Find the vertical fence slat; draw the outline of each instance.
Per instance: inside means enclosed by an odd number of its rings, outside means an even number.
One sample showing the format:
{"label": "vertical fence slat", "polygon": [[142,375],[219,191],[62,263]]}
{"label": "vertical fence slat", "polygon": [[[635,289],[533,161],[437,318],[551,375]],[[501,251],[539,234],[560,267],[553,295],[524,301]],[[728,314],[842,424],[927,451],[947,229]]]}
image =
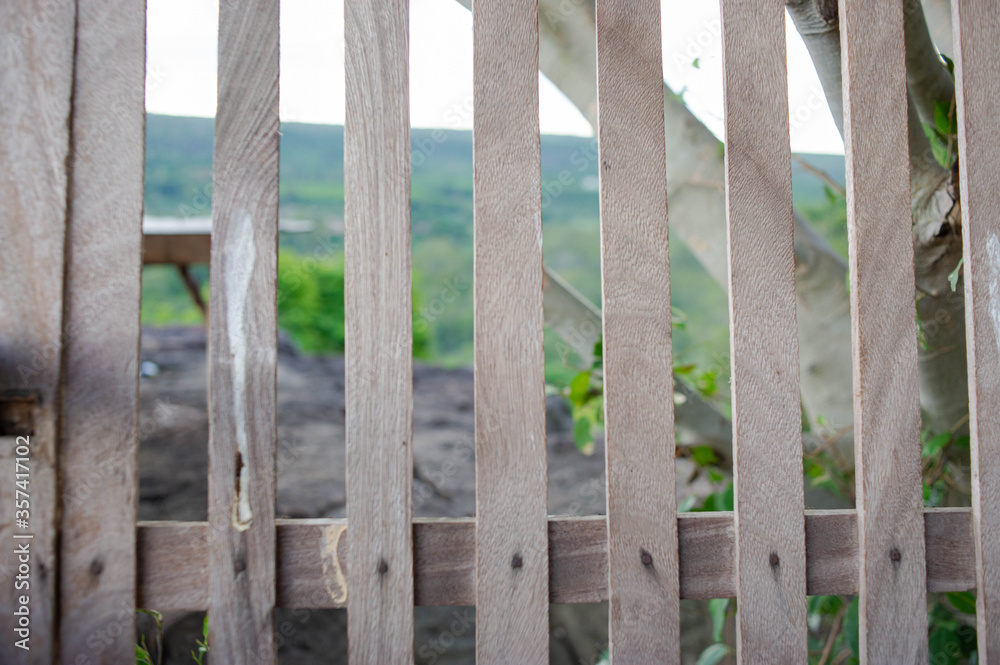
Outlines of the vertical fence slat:
{"label": "vertical fence slat", "polygon": [[274,612],[275,598],[276,305],[279,122],[278,117],[278,0],[254,0],[244,3],[220,2],[218,62],[218,104],[215,133],[211,281],[209,406],[210,640],[213,653],[223,654],[228,664],[275,662]]}
{"label": "vertical fence slat", "polygon": [[72,144],[72,160],[66,277],[64,396],[60,453],[62,502],[61,535],[60,647],[63,663],[76,663],[83,654],[90,663],[124,663],[135,658],[136,547],[139,336],[144,154],[145,4],[134,0],[97,1],[78,1]]}
{"label": "vertical fence slat", "polygon": [[1000,20],[995,3],[989,0],[953,0],[953,15],[959,143],[959,166],[963,229],[964,269],[970,399],[970,421],[977,584],[978,661],[984,665],[1000,661],[1000,419],[996,418],[1000,408],[1000,103],[995,92],[1000,82]]}
{"label": "vertical fence slat", "polygon": [[[16,398],[25,398],[25,414],[32,420],[30,440],[30,516],[28,529],[15,528],[15,489],[16,434],[0,435],[0,462],[5,470],[4,482],[0,484],[0,540],[3,544],[0,559],[0,663],[52,665],[56,639],[56,516],[57,500],[56,453],[59,387],[61,378],[63,267],[67,202],[70,102],[72,94],[75,6],[71,1],[0,2],[0,90],[4,91],[0,111],[0,174],[4,194],[0,206],[0,372],[0,395],[6,409]],[[34,535],[30,540],[30,651],[18,648],[16,602],[22,591],[14,591],[18,562],[13,535]]]}
{"label": "vertical fence slat", "polygon": [[795,293],[792,202],[786,67],[784,3],[780,0],[750,3],[740,0],[722,0],[726,143],[726,190],[729,252],[729,294],[732,379],[734,499],[736,536],[737,588],[737,649],[741,662],[807,662],[805,545],[801,421]]}
{"label": "vertical fence slat", "polygon": [[548,565],[542,287],[542,247],[538,97],[538,33],[537,0],[478,0],[473,7],[474,38],[475,374],[477,537],[477,661],[482,665],[513,662],[548,663]]}
{"label": "vertical fence slat", "polygon": [[679,582],[674,449],[672,360],[662,71],[659,0],[598,0],[596,6],[603,311],[603,354],[607,475],[610,624],[610,651],[614,663],[679,662]]}
{"label": "vertical fence slat", "polygon": [[413,663],[414,605],[412,518],[412,325],[410,222],[410,159],[408,73],[408,0],[354,0],[346,3],[345,40],[347,84],[347,114],[345,130],[346,197],[345,220],[347,345],[346,352],[348,519],[352,535],[348,568],[348,615],[350,659],[353,664]]}
{"label": "vertical fence slat", "polygon": [[841,0],[840,4],[852,323],[859,563],[859,606],[861,662],[880,663],[927,662],[926,573],[920,457],[921,453],[914,273],[910,206],[907,96],[904,57],[902,0],[874,3],[857,0]]}

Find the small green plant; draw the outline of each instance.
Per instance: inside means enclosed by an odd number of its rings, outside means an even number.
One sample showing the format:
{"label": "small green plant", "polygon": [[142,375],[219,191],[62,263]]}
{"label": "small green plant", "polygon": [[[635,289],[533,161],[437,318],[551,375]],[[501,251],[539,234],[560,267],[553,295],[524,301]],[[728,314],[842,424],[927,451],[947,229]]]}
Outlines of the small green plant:
{"label": "small green plant", "polygon": [[139,608],[138,612],[152,617],[155,623],[157,635],[156,641],[157,647],[157,655],[155,660],[146,643],[145,635],[141,636],[140,641],[135,647],[135,651],[136,665],[159,665],[162,661],[162,649],[163,623],[162,614],[154,610],[150,610]]}
{"label": "small green plant", "polygon": [[[155,658],[149,649],[144,635],[140,638],[140,642],[135,645],[135,665],[159,665],[163,662],[162,653],[163,631],[163,621],[162,614],[154,610],[143,609],[139,608],[138,612],[152,617],[155,622],[157,633],[157,653]],[[193,661],[198,665],[204,665],[204,659],[209,650],[208,644],[209,626],[207,613],[203,621],[201,639],[196,641],[196,648],[191,653]]]}
{"label": "small green plant", "polygon": [[208,642],[209,632],[209,617],[207,613],[206,614],[203,621],[202,638],[196,642],[196,649],[192,651],[192,658],[197,665],[204,665],[204,658],[209,650]]}

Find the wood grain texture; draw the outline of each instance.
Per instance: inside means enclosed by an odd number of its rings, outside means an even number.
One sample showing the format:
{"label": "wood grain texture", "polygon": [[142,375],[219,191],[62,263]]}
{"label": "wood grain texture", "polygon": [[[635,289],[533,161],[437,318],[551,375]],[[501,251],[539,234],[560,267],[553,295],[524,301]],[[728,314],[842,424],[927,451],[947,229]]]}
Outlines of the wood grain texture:
{"label": "wood grain texture", "polygon": [[737,659],[743,663],[805,663],[808,659],[806,615],[806,576],[800,391],[796,313],[794,243],[788,115],[784,1],[778,0],[750,3],[737,0],[722,0],[726,146],[726,192],[729,253],[729,300],[732,379],[734,501],[737,550]]}
{"label": "wood grain texture", "polygon": [[476,593],[477,662],[481,665],[512,662],[539,663],[549,660],[546,443],[545,438],[542,278],[542,244],[538,96],[538,33],[537,0],[478,0],[473,8],[474,60],[474,227],[476,483],[477,536]]}
{"label": "wood grain texture", "polygon": [[[341,608],[347,606],[346,572],[350,536],[346,520],[338,519],[278,520],[278,606],[290,608]],[[207,523],[145,522],[138,527],[140,606],[172,610],[205,610],[208,606],[208,527]],[[416,605],[447,605],[469,606],[475,603],[476,522],[472,518],[415,520],[413,527]],[[608,601],[607,526],[603,516],[577,517],[550,517],[548,524],[550,580],[550,603],[593,603]],[[678,514],[680,593],[682,599],[728,598],[735,596],[735,537],[732,512]],[[857,517],[852,510],[805,511],[808,595],[852,595],[858,592]],[[928,509],[923,513],[927,540],[927,592],[965,591],[975,588],[976,576],[971,509],[965,508]]]}
{"label": "wood grain texture", "polygon": [[[64,252],[75,23],[74,1],[27,0],[0,3],[0,85],[3,95],[0,109],[0,259],[0,400],[25,397],[30,417],[30,517],[28,530],[14,529],[15,489],[16,436],[0,435],[0,462],[5,470],[5,482],[0,483],[0,540],[3,544],[0,565],[0,663],[52,665],[55,659],[57,591],[57,448],[62,346]],[[30,652],[16,647],[16,601],[15,578],[18,565],[13,534],[32,534],[30,596],[31,627]]]}
{"label": "wood grain texture", "polygon": [[914,295],[915,291],[910,202],[906,73],[904,68],[903,1],[873,3],[860,0],[840,0],[840,18],[843,82],[854,387],[856,492],[858,513],[860,652],[861,663],[927,663],[927,639],[925,541],[923,534],[920,423]]}
{"label": "wood grain texture", "polygon": [[72,136],[72,172],[66,258],[64,377],[60,450],[62,506],[60,554],[60,650],[62,662],[73,665],[84,655],[90,663],[122,664],[135,658],[136,518],[138,503],[138,436],[140,305],[145,109],[145,4],[134,0],[94,1],[77,2],[76,54]]}
{"label": "wood grain texture", "polygon": [[351,664],[412,664],[414,646],[412,508],[412,328],[410,222],[410,155],[408,73],[408,0],[357,0],[345,3],[347,110],[345,131],[346,380],[347,514],[352,523],[363,527],[350,551],[348,613],[349,652]]}
{"label": "wood grain texture", "polygon": [[278,0],[254,0],[244,3],[223,2],[220,6],[218,97],[213,176],[213,220],[211,258],[212,297],[210,305],[209,438],[210,610],[210,640],[213,652],[226,654],[227,663],[275,663],[274,609],[276,592],[275,577],[276,305],[279,117],[278,113]]}
{"label": "wood grain texture", "polygon": [[670,300],[660,18],[659,0],[597,0],[596,13],[603,313],[603,358],[608,517],[609,651],[614,663],[680,663],[680,623],[678,553],[676,514],[675,458]]}
{"label": "wood grain texture", "polygon": [[959,133],[959,166],[962,213],[967,344],[969,376],[973,511],[976,532],[978,652],[980,664],[1000,663],[1000,417],[1000,297],[1000,101],[995,93],[1000,80],[1000,19],[995,2],[976,0],[956,0],[952,3],[956,69],[956,91]]}

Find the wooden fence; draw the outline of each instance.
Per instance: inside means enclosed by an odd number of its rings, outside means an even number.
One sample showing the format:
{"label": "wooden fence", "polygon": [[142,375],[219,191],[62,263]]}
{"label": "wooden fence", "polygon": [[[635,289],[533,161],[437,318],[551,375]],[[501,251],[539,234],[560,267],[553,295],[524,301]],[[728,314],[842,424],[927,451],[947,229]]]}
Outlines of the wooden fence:
{"label": "wooden fence", "polygon": [[[542,663],[548,661],[548,604],[610,601],[611,656],[618,663],[679,662],[679,598],[737,597],[738,654],[743,662],[806,663],[806,594],[859,594],[862,663],[928,662],[926,592],[977,589],[980,664],[1000,660],[1000,103],[1000,23],[991,0],[956,0],[954,14],[971,400],[973,508],[925,510],[922,505],[902,0],[841,0],[858,490],[856,511],[804,511],[803,502],[784,12],[782,0],[722,0],[729,238],[735,497],[734,513],[676,514],[667,221],[659,1],[597,0],[608,516],[547,516],[536,0],[477,0],[474,10],[476,519],[413,520],[407,0],[346,0],[347,519],[275,520],[276,303],[278,171],[278,0],[221,1],[211,267],[209,522],[137,523],[138,362],[144,131],[145,13],[143,0],[3,0],[0,4],[0,380],[2,425],[0,659],[4,663],[128,663],[134,657],[135,608],[209,610],[214,663],[274,663],[274,608],[347,608],[351,663],[412,663],[415,605],[475,605],[479,663]],[[24,456],[30,469],[30,527],[15,521],[15,463]],[[30,595],[30,652],[18,647],[22,595]],[[31,590],[14,591],[26,558]]]}

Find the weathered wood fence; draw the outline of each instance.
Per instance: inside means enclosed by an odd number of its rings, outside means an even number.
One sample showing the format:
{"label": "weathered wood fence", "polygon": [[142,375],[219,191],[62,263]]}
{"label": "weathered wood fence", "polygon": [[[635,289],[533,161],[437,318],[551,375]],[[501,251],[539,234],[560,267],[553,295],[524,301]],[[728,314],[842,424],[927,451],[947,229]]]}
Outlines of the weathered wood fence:
{"label": "weathered wood fence", "polygon": [[[275,520],[277,207],[278,199],[278,0],[221,1],[211,269],[209,518],[207,523],[137,523],[138,362],[144,131],[144,3],[140,0],[3,0],[0,4],[0,379],[2,424],[0,662],[127,663],[133,658],[134,608],[209,610],[213,663],[274,663],[274,608],[347,608],[351,663],[413,662],[413,605],[476,605],[479,663],[544,663],[548,657],[548,604],[610,601],[611,656],[619,663],[678,662],[679,598],[737,597],[739,655],[744,662],[806,663],[806,594],[859,594],[862,663],[927,663],[926,592],[977,589],[980,663],[1000,661],[1000,99],[1000,23],[992,0],[956,0],[954,13],[971,399],[973,507],[925,511],[922,505],[902,1],[841,0],[855,384],[857,511],[804,511],[803,503],[784,15],[782,0],[722,0],[736,492],[734,513],[676,514],[659,0],[597,0],[608,517],[547,516],[536,0],[477,0],[474,12],[477,519],[413,520],[407,0],[346,0],[347,507],[347,520]],[[23,457],[30,446],[30,527],[15,521],[15,458]],[[21,595],[30,595],[30,652],[17,648]],[[14,591],[20,568],[29,542],[30,591]]]}

